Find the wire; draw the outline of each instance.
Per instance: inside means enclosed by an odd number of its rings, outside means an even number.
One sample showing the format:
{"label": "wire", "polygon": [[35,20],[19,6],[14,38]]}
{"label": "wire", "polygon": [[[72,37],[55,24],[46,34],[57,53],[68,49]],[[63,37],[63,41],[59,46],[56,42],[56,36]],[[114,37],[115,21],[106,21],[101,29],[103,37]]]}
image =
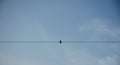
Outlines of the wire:
{"label": "wire", "polygon": [[[0,41],[0,43],[60,43],[60,41]],[[62,41],[62,43],[120,43],[120,41]]]}
{"label": "wire", "polygon": [[120,41],[63,41],[66,43],[120,43]]}
{"label": "wire", "polygon": [[0,41],[0,43],[58,43],[58,41]]}

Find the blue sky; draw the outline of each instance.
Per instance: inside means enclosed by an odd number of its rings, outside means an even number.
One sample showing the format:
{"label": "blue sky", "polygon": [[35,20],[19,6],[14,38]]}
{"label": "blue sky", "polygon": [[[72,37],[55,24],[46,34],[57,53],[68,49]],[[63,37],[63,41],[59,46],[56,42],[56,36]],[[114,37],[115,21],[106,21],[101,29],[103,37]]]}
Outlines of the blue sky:
{"label": "blue sky", "polygon": [[[64,40],[62,41],[71,40],[93,40],[95,41],[100,40],[105,41],[109,41],[113,40],[120,41],[120,25],[119,27],[120,22],[119,7],[118,9],[119,5],[117,5],[115,0],[43,0],[4,0],[0,1],[0,40],[3,41],[7,41],[11,40],[16,41],[23,41],[25,40],[30,41],[28,40],[37,41],[42,41],[46,40],[53,41]],[[120,65],[118,61],[119,59],[120,61],[120,54],[119,50],[120,48],[120,44],[118,43],[92,43],[88,44],[70,43],[64,43],[60,45],[61,44],[55,43],[39,43],[41,44],[33,43],[29,43],[31,44],[25,43],[24,44],[18,43],[9,43],[11,44],[5,43],[0,43],[0,65]]]}

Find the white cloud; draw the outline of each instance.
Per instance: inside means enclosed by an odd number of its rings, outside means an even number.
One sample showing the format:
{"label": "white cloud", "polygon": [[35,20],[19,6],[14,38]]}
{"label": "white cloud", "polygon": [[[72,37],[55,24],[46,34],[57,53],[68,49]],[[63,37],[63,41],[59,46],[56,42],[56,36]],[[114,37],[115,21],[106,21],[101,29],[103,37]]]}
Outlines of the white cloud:
{"label": "white cloud", "polygon": [[79,51],[75,51],[69,48],[64,48],[65,53],[70,63],[70,64],[75,65],[97,65],[97,61],[98,59],[90,53],[88,53],[90,52],[85,49],[79,49]]}
{"label": "white cloud", "polygon": [[[85,49],[82,48],[78,50],[75,51],[75,50],[65,47],[64,50],[69,62],[71,63],[69,64],[76,65],[120,65],[119,63],[120,57],[120,56],[116,54],[117,55],[114,54],[110,56],[108,53],[108,56],[105,56],[97,57],[95,53],[91,53],[92,50],[88,50],[84,48]],[[102,53],[100,50],[101,54],[102,54]],[[115,53],[112,51],[111,51],[111,52]]]}
{"label": "white cloud", "polygon": [[80,25],[80,32],[86,33],[90,34],[88,33],[92,33],[89,38],[91,38],[88,40],[104,40],[102,39],[103,37],[105,41],[106,40],[110,40],[106,38],[112,38],[114,40],[119,40],[120,31],[120,27],[116,28],[112,28],[112,30],[107,22],[106,24],[106,21],[99,19],[94,19],[92,20],[91,20],[88,22]]}
{"label": "white cloud", "polygon": [[31,60],[33,59],[29,59],[23,58],[25,59],[18,57],[20,56],[13,56],[9,54],[10,55],[6,54],[2,54],[1,52],[0,56],[0,60],[2,60],[2,64],[1,62],[0,65],[46,65],[39,62],[41,61]]}
{"label": "white cloud", "polygon": [[119,65],[120,64],[119,61],[119,57],[117,56],[109,56],[105,58],[98,61],[100,65]]}

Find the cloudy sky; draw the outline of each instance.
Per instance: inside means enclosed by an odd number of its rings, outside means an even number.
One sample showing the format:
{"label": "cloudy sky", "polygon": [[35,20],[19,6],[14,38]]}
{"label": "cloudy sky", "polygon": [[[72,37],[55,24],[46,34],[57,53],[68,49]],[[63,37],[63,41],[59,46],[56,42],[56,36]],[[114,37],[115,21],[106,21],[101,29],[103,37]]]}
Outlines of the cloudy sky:
{"label": "cloudy sky", "polygon": [[[105,41],[112,41],[110,40],[120,41],[120,19],[119,0],[0,0],[0,41],[46,41],[44,40],[51,41],[56,41],[60,40],[60,39],[64,41],[68,40],[72,41],[79,40],[77,41],[84,40],[91,40],[96,41],[100,40]],[[120,44],[118,43],[84,43],[86,44],[80,43],[64,43],[60,45],[59,43],[0,43],[0,65],[120,65],[119,61],[120,59]]]}

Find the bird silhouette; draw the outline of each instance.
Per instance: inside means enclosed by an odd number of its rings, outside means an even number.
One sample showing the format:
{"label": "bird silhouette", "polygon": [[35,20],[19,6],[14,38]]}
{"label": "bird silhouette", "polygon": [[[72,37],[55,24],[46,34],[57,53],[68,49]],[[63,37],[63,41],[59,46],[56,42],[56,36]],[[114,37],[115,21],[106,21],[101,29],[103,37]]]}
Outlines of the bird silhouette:
{"label": "bird silhouette", "polygon": [[60,39],[59,43],[61,44],[62,42]]}

